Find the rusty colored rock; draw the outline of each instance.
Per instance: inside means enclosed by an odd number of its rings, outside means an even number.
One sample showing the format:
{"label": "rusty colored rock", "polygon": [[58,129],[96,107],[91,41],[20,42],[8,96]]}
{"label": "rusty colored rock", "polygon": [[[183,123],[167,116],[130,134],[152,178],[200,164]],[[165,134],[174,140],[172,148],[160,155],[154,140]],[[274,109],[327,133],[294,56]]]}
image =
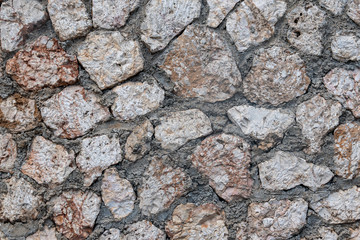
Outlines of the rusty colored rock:
{"label": "rusty colored rock", "polygon": [[17,156],[17,147],[16,143],[13,139],[11,134],[0,134],[0,172],[6,172],[13,173],[13,170]]}
{"label": "rusty colored rock", "polygon": [[226,16],[234,7],[240,0],[208,0],[207,2],[209,6],[209,13],[207,21],[207,25],[210,27],[216,28],[225,18]]}
{"label": "rusty colored rock", "polygon": [[358,0],[348,0],[348,5],[346,13],[356,24],[360,25],[360,1]]}
{"label": "rusty colored rock", "polygon": [[332,40],[331,45],[332,55],[334,59],[345,62],[350,60],[351,61],[356,61],[360,60],[360,38],[356,36],[353,34],[344,34],[340,32],[336,33]]}
{"label": "rusty colored rock", "polygon": [[26,240],[57,240],[55,228],[49,228],[46,226],[45,225],[44,230],[40,230],[38,231],[34,234],[27,237]]}

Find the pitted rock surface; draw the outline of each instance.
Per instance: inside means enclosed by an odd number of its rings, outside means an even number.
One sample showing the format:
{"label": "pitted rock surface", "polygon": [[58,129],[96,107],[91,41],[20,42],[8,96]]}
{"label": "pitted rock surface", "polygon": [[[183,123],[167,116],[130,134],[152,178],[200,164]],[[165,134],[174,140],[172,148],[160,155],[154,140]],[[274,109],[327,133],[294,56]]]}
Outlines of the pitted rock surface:
{"label": "pitted rock surface", "polygon": [[231,11],[240,0],[208,0],[207,2],[209,6],[209,15],[207,21],[207,25],[210,27],[216,28],[225,18],[227,14]]}
{"label": "pitted rock surface", "polygon": [[13,173],[13,171],[15,163],[17,156],[17,147],[16,143],[13,139],[12,135],[10,134],[0,134],[0,172],[6,172]]}

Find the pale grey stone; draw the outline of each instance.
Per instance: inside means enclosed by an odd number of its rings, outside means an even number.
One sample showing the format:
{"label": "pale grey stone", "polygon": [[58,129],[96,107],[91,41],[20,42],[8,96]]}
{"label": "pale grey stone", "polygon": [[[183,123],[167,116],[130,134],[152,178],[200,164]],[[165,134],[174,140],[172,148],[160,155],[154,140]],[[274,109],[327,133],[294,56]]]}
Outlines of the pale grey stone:
{"label": "pale grey stone", "polygon": [[360,1],[358,0],[348,0],[348,5],[346,13],[353,21],[359,25],[360,25]]}
{"label": "pale grey stone", "polygon": [[209,13],[207,21],[207,25],[214,28],[218,27],[218,26],[224,19],[227,15],[234,7],[240,0],[207,0],[207,2],[209,6]]}
{"label": "pale grey stone", "polygon": [[26,238],[26,240],[57,240],[55,228],[48,228],[46,225],[43,230],[39,230],[34,234],[31,235]]}
{"label": "pale grey stone", "polygon": [[111,229],[105,231],[99,238],[99,240],[121,240],[120,235],[121,234],[120,230],[115,228],[111,228]]}
{"label": "pale grey stone", "polygon": [[166,239],[166,235],[163,231],[159,229],[150,222],[145,220],[139,222],[137,222],[128,226],[124,231],[122,236],[121,236],[120,240],[164,240]]}
{"label": "pale grey stone", "polygon": [[16,143],[13,139],[11,134],[0,134],[0,172],[6,172],[13,173],[13,168],[14,170],[15,163],[17,156],[17,147]]}
{"label": "pale grey stone", "polygon": [[330,11],[335,15],[340,15],[344,10],[348,1],[349,0],[319,0],[320,5]]}
{"label": "pale grey stone", "polygon": [[336,34],[333,38],[331,44],[332,56],[337,60],[342,61],[346,61],[350,60],[352,61],[356,61],[360,60],[360,38],[352,34],[346,34],[336,33]]}

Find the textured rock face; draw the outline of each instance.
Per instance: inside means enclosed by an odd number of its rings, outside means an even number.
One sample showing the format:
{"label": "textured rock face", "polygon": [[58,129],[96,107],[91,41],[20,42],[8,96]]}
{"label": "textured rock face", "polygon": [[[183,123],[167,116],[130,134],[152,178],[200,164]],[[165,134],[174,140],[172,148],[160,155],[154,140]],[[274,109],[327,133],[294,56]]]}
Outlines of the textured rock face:
{"label": "textured rock face", "polygon": [[359,240],[360,238],[360,228],[356,228],[358,229],[349,229],[350,231],[350,236],[349,240]]}
{"label": "textured rock face", "polygon": [[208,239],[213,239],[224,240],[228,239],[228,231],[225,224],[225,213],[213,204],[206,204],[198,206],[190,203],[184,205],[180,205],[176,207],[173,213],[172,219],[167,223],[165,229],[170,239],[175,240]]}
{"label": "textured rock face", "polygon": [[60,40],[64,41],[72,39],[79,37],[84,36],[89,32],[92,26],[92,22],[90,17],[86,10],[85,4],[80,0],[48,0],[48,4],[47,8],[50,16],[51,21],[55,31],[58,35]]}
{"label": "textured rock face", "polygon": [[139,45],[137,41],[128,40],[123,37],[120,32],[106,31],[96,31],[87,35],[86,39],[78,49],[78,59],[82,65],[89,74],[91,79],[96,82],[100,89],[106,89],[126,80],[139,72],[143,69],[144,62]]}
{"label": "textured rock face", "polygon": [[328,182],[333,178],[333,174],[328,167],[322,166],[318,166],[311,163],[307,163],[305,160],[295,156],[294,154],[280,151],[275,154],[273,158],[268,161],[258,164],[260,178],[262,185],[262,187],[268,190],[287,190],[295,187],[299,185],[303,185],[308,187],[314,191]]}
{"label": "textured rock face", "polygon": [[245,0],[229,15],[226,24],[226,29],[235,43],[238,51],[242,52],[246,50],[251,46],[255,46],[269,39],[274,34],[276,21],[283,16],[286,10],[286,2],[282,0],[272,0],[268,1],[258,0]]}
{"label": "textured rock face", "polygon": [[359,25],[360,25],[360,1],[358,0],[348,0],[348,5],[346,13],[353,21]]}
{"label": "textured rock face", "polygon": [[337,102],[329,100],[326,100],[319,95],[317,95],[309,100],[302,103],[297,107],[296,116],[296,121],[301,125],[302,129],[302,133],[309,143],[309,147],[305,151],[306,153],[311,154],[321,151],[321,146],[323,142],[323,138],[326,134],[337,126],[339,122],[339,118],[342,112],[341,104]]}
{"label": "textured rock face", "polygon": [[270,103],[273,105],[278,105],[282,103],[287,102],[305,93],[310,83],[310,79],[306,74],[305,65],[303,61],[297,53],[293,53],[286,49],[281,47],[274,46],[266,49],[261,49],[257,51],[253,61],[253,66],[244,81],[244,95],[251,101],[259,104]]}
{"label": "textured rock face", "polygon": [[229,12],[233,9],[237,2],[241,1],[239,0],[227,0],[223,1],[219,0],[208,0],[207,2],[209,6],[209,13],[207,21],[207,25],[210,27],[216,28],[224,19]]}
{"label": "textured rock face", "polygon": [[101,199],[94,193],[90,191],[85,192],[71,190],[71,191],[64,192],[59,196],[52,199],[50,203],[54,221],[56,225],[56,229],[66,237],[69,239],[85,239],[91,232],[98,214],[100,210]]}
{"label": "textured rock face", "polygon": [[120,230],[115,228],[111,228],[111,229],[105,231],[99,238],[99,240],[117,240],[121,239],[120,236]]}
{"label": "textured rock face", "polygon": [[110,116],[109,110],[98,103],[99,100],[96,95],[80,86],[71,86],[66,88],[58,94],[54,95],[44,103],[41,109],[41,114],[46,125],[54,130],[55,136],[72,139],[84,135],[94,127],[97,123],[108,120]]}
{"label": "textured rock face", "polygon": [[160,66],[169,76],[171,80],[175,85],[174,91],[179,96],[189,98],[198,98],[203,101],[212,102],[223,101],[233,96],[242,80],[241,75],[236,65],[236,63],[229,48],[220,34],[209,28],[205,27],[191,25],[187,27],[183,34],[176,39],[171,50],[166,56],[164,63]]}
{"label": "textured rock face", "polygon": [[121,153],[122,153],[119,141],[116,137],[109,138],[107,135],[97,136],[98,137],[86,138],[82,140],[81,146],[81,150],[79,154],[76,158],[76,163],[79,169],[84,175],[84,186],[90,186],[97,177],[101,176],[102,171],[106,169],[110,166],[120,162],[122,159]]}
{"label": "textured rock face", "polygon": [[339,33],[337,33],[333,38],[332,42],[331,43],[331,47],[333,58],[340,61],[346,61],[350,60],[352,61],[356,61],[360,60],[360,39],[354,35],[346,35]]}
{"label": "textured rock face", "polygon": [[163,240],[167,239],[165,233],[153,225],[151,222],[145,220],[130,225],[130,226],[126,228],[122,237],[121,240],[130,240],[134,239],[139,240]]}
{"label": "textured rock face", "polygon": [[196,18],[198,18],[200,14],[201,4],[201,0],[150,0],[147,4],[145,10],[146,15],[141,25],[141,40],[147,45],[151,52],[156,52],[165,48],[171,40]]}
{"label": "textured rock face", "polygon": [[195,150],[191,158],[192,163],[200,172],[208,177],[210,186],[214,189],[219,196],[229,202],[235,199],[250,197],[253,181],[250,175],[249,166],[250,168],[250,145],[241,138],[233,135],[225,134],[221,134],[219,135],[211,136],[202,141],[200,145]]}
{"label": "textured rock face", "polygon": [[6,172],[13,173],[13,170],[17,156],[17,147],[16,142],[12,139],[12,135],[10,134],[0,134],[0,172]]}
{"label": "textured rock face", "polygon": [[332,12],[335,15],[340,15],[343,11],[348,1],[349,0],[320,0],[319,2],[321,6]]}
{"label": "textured rock face", "polygon": [[57,240],[55,229],[56,228],[51,228],[45,227],[44,230],[41,231],[41,230],[38,231],[34,234],[26,238],[26,240]]}
{"label": "textured rock face", "polygon": [[60,46],[56,39],[50,39],[44,35],[38,39],[28,47],[23,50],[17,52],[13,58],[7,61],[6,68],[6,72],[22,87],[26,90],[39,90],[44,87],[57,87],[72,84],[76,82],[78,74],[78,64],[75,56],[68,55]]}
{"label": "textured rock face", "polygon": [[150,84],[146,82],[142,83],[138,82],[132,82],[126,83],[114,88],[113,90],[117,95],[114,103],[111,108],[114,116],[120,120],[130,120],[135,118],[138,116],[144,115],[152,111],[157,109],[161,104],[165,98],[164,94],[164,90],[160,88],[155,81]]}

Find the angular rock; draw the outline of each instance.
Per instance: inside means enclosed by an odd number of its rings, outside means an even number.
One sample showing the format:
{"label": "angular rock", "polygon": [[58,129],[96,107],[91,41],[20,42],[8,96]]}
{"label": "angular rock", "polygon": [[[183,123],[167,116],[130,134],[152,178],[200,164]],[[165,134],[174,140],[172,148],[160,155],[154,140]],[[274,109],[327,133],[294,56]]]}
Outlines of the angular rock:
{"label": "angular rock", "polygon": [[115,136],[111,138],[105,135],[90,138],[86,138],[82,140],[81,145],[81,150],[79,154],[76,158],[76,163],[79,169],[84,175],[84,186],[90,186],[97,177],[101,176],[102,171],[106,169],[112,165],[119,163],[122,159],[122,153],[119,141]]}
{"label": "angular rock", "polygon": [[147,45],[151,52],[156,52],[165,48],[171,40],[196,18],[200,17],[201,4],[201,0],[150,0],[145,7],[145,17],[141,25],[141,40]]}
{"label": "angular rock", "polygon": [[209,6],[209,13],[207,21],[207,25],[210,27],[216,28],[225,18],[229,12],[233,9],[237,2],[241,1],[239,0],[207,0],[207,2]]}
{"label": "angular rock", "polygon": [[100,89],[105,89],[113,86],[135,75],[139,72],[143,70],[144,61],[141,52],[139,43],[136,41],[125,39],[120,32],[114,31],[97,31],[89,33],[85,40],[78,49],[78,59],[81,64],[89,74],[91,79],[96,82]]}
{"label": "angular rock", "polygon": [[21,168],[22,173],[23,173],[34,179],[37,183],[41,184],[45,184],[54,185],[59,184],[65,181],[66,179],[75,168],[73,162],[75,158],[75,155],[73,151],[67,151],[62,145],[56,144],[48,140],[41,136],[36,136],[32,143],[30,152],[25,162]]}
{"label": "angular rock", "polygon": [[320,5],[333,13],[334,15],[338,15],[342,14],[343,11],[348,1],[349,0],[319,0]]}
{"label": "angular rock", "polygon": [[332,229],[331,228],[321,227],[318,231],[319,233],[321,238],[319,239],[330,240],[338,240],[338,236],[339,237],[336,232]]}
{"label": "angular rock", "polygon": [[256,46],[272,37],[275,31],[275,25],[279,19],[283,16],[286,10],[286,2],[282,0],[271,0],[267,1],[259,0],[245,0],[228,16],[226,24],[226,29],[237,47],[238,51],[243,52],[252,46]]}
{"label": "angular rock", "polygon": [[139,240],[165,240],[166,238],[166,234],[155,226],[150,222],[145,220],[134,223],[127,227],[123,233],[121,240],[130,240],[134,239]]}
{"label": "angular rock", "polygon": [[99,240],[120,240],[118,239],[123,240],[120,237],[120,230],[115,228],[111,228],[111,229],[105,231],[99,238]]}
{"label": "angular rock", "polygon": [[282,103],[287,102],[305,93],[310,83],[310,79],[306,74],[305,64],[298,54],[281,47],[274,46],[266,49],[262,48],[257,51],[253,61],[253,65],[249,73],[243,82],[244,94],[250,101],[260,104],[269,103],[276,106]]}
{"label": "angular rock", "polygon": [[173,151],[177,149],[191,140],[208,135],[212,132],[211,123],[209,119],[204,113],[197,109],[192,109],[188,110],[169,113],[160,119],[161,124],[155,127],[155,137],[161,144],[162,148]]}
{"label": "angular rock", "polygon": [[108,109],[99,104],[99,100],[96,95],[80,86],[71,86],[66,88],[43,103],[43,107],[41,109],[41,114],[46,125],[54,131],[55,136],[63,138],[67,138],[72,139],[84,135],[89,131],[97,125],[95,124],[108,120],[110,117],[110,113]]}
{"label": "angular rock", "polygon": [[348,0],[348,5],[346,13],[353,21],[359,25],[360,25],[360,1],[358,0]]}
{"label": "angular rock", "polygon": [[228,231],[225,224],[225,215],[224,211],[220,210],[216,205],[209,203],[203,205],[197,206],[191,203],[188,203],[184,205],[182,204],[176,207],[173,213],[172,218],[166,225],[165,228],[166,231],[171,240],[177,240],[206,239],[211,239],[224,240],[228,239]]}
{"label": "angular rock", "polygon": [[339,118],[342,113],[342,109],[341,104],[335,101],[330,100],[326,100],[319,95],[317,95],[309,100],[302,103],[297,107],[296,114],[296,120],[301,126],[303,135],[307,139],[309,147],[303,151],[307,152],[305,153],[312,154],[321,151],[321,147],[323,142],[323,138],[327,133],[335,128],[339,123]]}
{"label": "angular rock", "polygon": [[47,7],[53,27],[58,36],[61,41],[65,41],[79,37],[84,36],[89,32],[92,26],[91,18],[87,12],[86,7],[82,0],[48,0],[48,5]]}
{"label": "angular rock", "polygon": [[331,45],[332,55],[334,59],[341,61],[356,61],[360,60],[360,38],[352,34],[344,35],[346,34],[337,33],[333,38]]}
{"label": "angular rock", "polygon": [[17,156],[17,147],[16,143],[13,139],[11,134],[0,134],[0,172],[6,172],[13,173],[13,170]]}
{"label": "angular rock", "polygon": [[33,91],[46,87],[57,87],[72,84],[77,81],[78,71],[78,64],[75,56],[68,55],[61,47],[56,39],[50,39],[44,36],[37,39],[36,41],[26,48],[17,52],[13,58],[7,61],[6,68],[6,73],[10,75],[18,84],[26,90]]}
{"label": "angular rock", "polygon": [[186,29],[174,42],[170,52],[167,54],[163,63],[160,67],[165,71],[175,85],[174,90],[177,96],[188,98],[198,98],[203,101],[212,102],[223,101],[233,96],[242,80],[241,76],[231,52],[223,37],[218,32],[206,27],[189,25]]}
{"label": "angular rock", "polygon": [[208,137],[196,148],[191,158],[192,164],[203,174],[209,178],[209,183],[219,196],[229,202],[241,198],[250,198],[253,183],[253,179],[251,178],[249,169],[251,160],[250,145],[241,138],[233,135],[225,134],[221,134]]}
{"label": "angular rock", "polygon": [[360,238],[360,228],[355,229],[351,229],[350,227],[349,231],[350,229],[350,236],[349,240],[359,240]]}
{"label": "angular rock", "polygon": [[40,231],[42,230],[37,231],[36,233],[32,235],[27,237],[26,240],[57,240],[55,228],[49,228],[46,226],[45,225],[44,230]]}

